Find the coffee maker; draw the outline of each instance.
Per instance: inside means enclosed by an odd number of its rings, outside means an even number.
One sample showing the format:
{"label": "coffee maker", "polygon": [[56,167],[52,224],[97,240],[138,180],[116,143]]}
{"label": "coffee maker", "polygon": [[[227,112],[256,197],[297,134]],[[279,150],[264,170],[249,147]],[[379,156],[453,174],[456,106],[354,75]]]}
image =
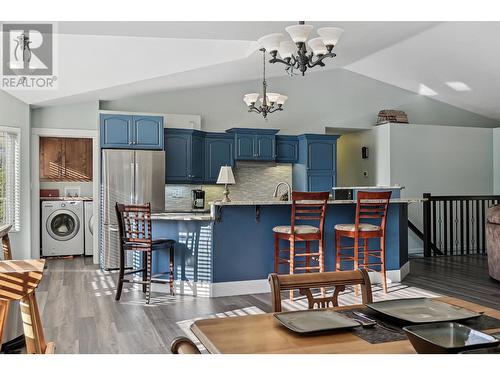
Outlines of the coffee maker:
{"label": "coffee maker", "polygon": [[192,208],[195,209],[204,209],[205,201],[205,191],[200,189],[194,189],[196,190],[192,190]]}

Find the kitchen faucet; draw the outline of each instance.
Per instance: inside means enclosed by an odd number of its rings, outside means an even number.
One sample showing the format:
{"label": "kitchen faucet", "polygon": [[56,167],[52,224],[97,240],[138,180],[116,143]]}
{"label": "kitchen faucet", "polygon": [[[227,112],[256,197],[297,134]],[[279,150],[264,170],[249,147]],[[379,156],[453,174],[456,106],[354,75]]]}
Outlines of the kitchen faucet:
{"label": "kitchen faucet", "polygon": [[279,188],[281,185],[285,185],[287,189],[286,193],[280,195],[280,200],[285,201],[291,200],[291,195],[292,189],[289,183],[282,181],[283,182],[279,182],[276,186],[273,195],[273,197],[278,197],[278,192]]}

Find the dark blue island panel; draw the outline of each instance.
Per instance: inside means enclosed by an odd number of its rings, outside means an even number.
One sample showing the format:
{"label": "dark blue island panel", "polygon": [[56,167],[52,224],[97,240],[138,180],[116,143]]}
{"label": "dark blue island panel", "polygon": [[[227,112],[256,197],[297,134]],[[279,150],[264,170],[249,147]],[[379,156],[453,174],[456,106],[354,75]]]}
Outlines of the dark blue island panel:
{"label": "dark blue island panel", "polygon": [[[290,225],[291,205],[267,205],[257,206],[260,212],[256,220],[256,206],[234,206],[228,205],[221,208],[220,221],[215,222],[213,230],[213,283],[267,279],[269,273],[273,272],[274,264],[274,241],[272,227],[279,225]],[[394,281],[400,281],[406,271],[401,269],[407,267],[408,258],[407,253],[407,203],[392,203],[389,208],[386,239],[386,269],[393,272],[388,272],[388,277]],[[354,223],[356,204],[329,204],[325,224],[325,241],[324,245],[325,261],[325,270],[330,271],[335,271],[335,256],[334,225],[341,223]],[[379,240],[370,240],[370,248],[379,248]],[[352,264],[346,263],[342,265],[347,269],[352,268]],[[282,272],[289,272],[283,264]],[[287,247],[285,242],[280,246]]]}
{"label": "dark blue island panel", "polygon": [[[291,204],[264,204],[260,205],[246,204],[215,206],[213,220],[153,220],[153,238],[170,238],[176,240],[175,251],[175,269],[176,287],[179,293],[207,296],[220,296],[269,292],[267,278],[274,268],[274,241],[272,227],[279,225],[286,225],[290,224]],[[386,242],[386,266],[388,279],[398,283],[409,271],[407,235],[407,202],[390,203],[388,215]],[[325,270],[330,271],[335,270],[334,226],[340,223],[354,223],[356,203],[335,203],[328,205],[325,226]],[[161,251],[153,257],[154,272],[168,270],[168,251]],[[379,248],[379,240],[370,240],[370,248]],[[370,275],[375,283],[380,281],[379,273],[374,273]],[[343,263],[343,269],[352,269],[352,263]],[[280,272],[287,273],[288,269],[283,265]],[[345,246],[353,241],[345,238]],[[285,241],[281,247],[288,246]]]}

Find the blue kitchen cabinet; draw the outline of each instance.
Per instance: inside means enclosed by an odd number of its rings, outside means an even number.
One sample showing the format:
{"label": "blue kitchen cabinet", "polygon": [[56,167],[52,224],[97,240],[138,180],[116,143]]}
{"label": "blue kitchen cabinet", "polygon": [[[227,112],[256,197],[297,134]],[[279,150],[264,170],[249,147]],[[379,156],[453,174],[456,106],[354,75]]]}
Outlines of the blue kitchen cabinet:
{"label": "blue kitchen cabinet", "polygon": [[164,127],[163,122],[163,117],[159,116],[133,116],[133,141],[134,148],[147,149],[163,149],[163,131]]}
{"label": "blue kitchen cabinet", "polygon": [[205,140],[205,172],[204,183],[216,183],[221,166],[234,166],[234,138],[232,135],[224,133],[206,133]]}
{"label": "blue kitchen cabinet", "polygon": [[202,183],[204,175],[204,166],[203,162],[204,156],[204,137],[205,133],[200,131],[187,129],[164,129],[164,135],[165,165],[165,183]]}
{"label": "blue kitchen cabinet", "polygon": [[298,137],[299,145],[299,157],[297,162],[293,166],[293,186],[294,190],[307,191],[327,191],[331,192],[332,187],[336,187],[336,145],[338,136],[331,135],[305,134]]}
{"label": "blue kitchen cabinet", "polygon": [[297,162],[298,158],[298,154],[299,142],[297,136],[286,136],[288,135],[283,136],[277,135],[276,138],[276,162],[283,163],[293,163]]}
{"label": "blue kitchen cabinet", "polygon": [[235,154],[235,160],[249,160],[272,161],[276,160],[276,133],[280,130],[272,129],[261,129],[239,128],[233,128],[226,131],[229,133],[234,134]]}
{"label": "blue kitchen cabinet", "polygon": [[138,149],[146,149],[159,150],[163,149],[163,117],[159,116],[139,116],[112,114],[100,114],[100,140],[101,148]]}

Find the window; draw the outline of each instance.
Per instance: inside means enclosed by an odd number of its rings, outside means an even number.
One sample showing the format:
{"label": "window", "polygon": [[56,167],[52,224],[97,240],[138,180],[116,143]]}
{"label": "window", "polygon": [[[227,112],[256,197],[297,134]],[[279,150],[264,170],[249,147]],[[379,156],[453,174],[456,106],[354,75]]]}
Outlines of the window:
{"label": "window", "polygon": [[0,127],[0,225],[12,225],[12,231],[20,231],[20,141],[19,143],[20,135],[19,129],[7,127]]}

